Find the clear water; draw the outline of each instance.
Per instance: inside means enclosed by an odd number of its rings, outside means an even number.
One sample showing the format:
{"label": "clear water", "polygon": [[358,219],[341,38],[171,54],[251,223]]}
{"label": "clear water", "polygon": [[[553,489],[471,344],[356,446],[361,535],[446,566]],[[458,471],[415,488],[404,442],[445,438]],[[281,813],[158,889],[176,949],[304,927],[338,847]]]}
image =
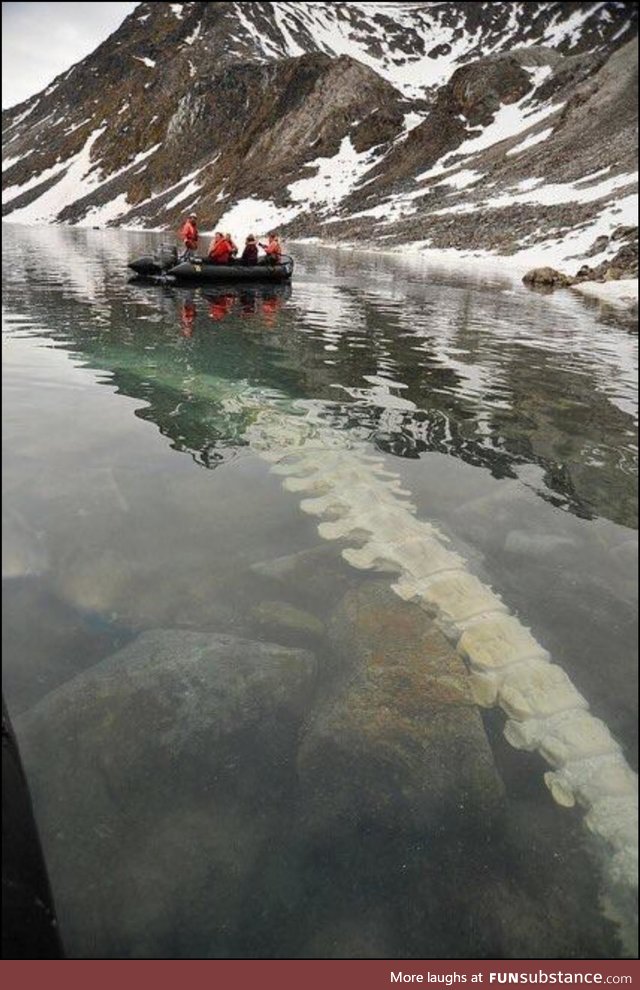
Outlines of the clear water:
{"label": "clear water", "polygon": [[[598,867],[578,811],[556,808],[543,783],[544,761],[505,744],[499,710],[472,716],[484,750],[479,772],[500,775],[505,791],[497,813],[461,795],[466,725],[453,708],[444,716],[454,744],[415,772],[396,765],[414,728],[401,718],[383,730],[396,742],[380,760],[376,718],[398,711],[395,682],[355,712],[349,707],[359,645],[370,634],[359,611],[345,610],[344,594],[370,602],[401,665],[418,651],[412,606],[384,597],[388,579],[351,570],[275,474],[250,439],[257,408],[303,399],[326,424],[364,441],[402,477],[421,518],[435,523],[548,649],[635,761],[637,677],[637,340],[634,316],[564,292],[543,297],[505,276],[462,273],[372,254],[299,246],[293,286],[264,292],[130,285],[125,262],[159,244],[158,235],[10,227],[3,238],[4,480],[3,524],[4,693],[22,743],[67,949],[74,955],[261,957],[606,957],[624,954],[619,931],[601,895]],[[143,632],[156,629],[223,634],[313,651],[318,671],[288,723],[276,714],[291,685],[271,680],[257,703],[244,673],[217,704],[215,745],[185,716],[159,666],[157,696],[127,697],[127,718],[119,722],[105,681],[101,725],[59,721],[51,702]],[[189,739],[187,750],[160,751],[159,716],[150,702],[166,705],[161,724]],[[411,803],[436,778],[444,782],[422,819]],[[28,744],[34,713],[44,745]]]}

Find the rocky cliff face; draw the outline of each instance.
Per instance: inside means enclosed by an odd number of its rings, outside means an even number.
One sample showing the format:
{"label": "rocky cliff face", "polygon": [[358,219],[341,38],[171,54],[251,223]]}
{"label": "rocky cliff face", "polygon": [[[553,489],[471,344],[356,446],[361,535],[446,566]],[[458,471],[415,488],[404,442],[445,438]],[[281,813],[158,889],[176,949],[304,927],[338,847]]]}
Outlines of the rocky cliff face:
{"label": "rocky cliff face", "polygon": [[635,89],[637,69],[635,5],[616,3],[224,3],[141,3],[110,38],[41,93],[3,114],[3,216],[15,222],[174,228],[185,211],[197,206],[205,229],[221,224],[242,233],[278,225],[291,235],[397,244],[411,241],[434,247],[466,247],[510,253],[545,242],[573,240],[576,257],[628,220],[635,204]]}

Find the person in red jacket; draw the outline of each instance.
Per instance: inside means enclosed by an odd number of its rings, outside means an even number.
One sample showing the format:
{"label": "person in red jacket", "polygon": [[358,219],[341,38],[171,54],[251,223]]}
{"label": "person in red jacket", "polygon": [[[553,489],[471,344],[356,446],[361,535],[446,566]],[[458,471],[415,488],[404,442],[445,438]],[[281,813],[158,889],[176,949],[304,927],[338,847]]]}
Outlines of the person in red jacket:
{"label": "person in red jacket", "polygon": [[282,251],[280,242],[276,233],[273,232],[268,234],[266,244],[260,243],[260,247],[264,248],[266,255],[266,262],[269,264],[278,264],[280,261]]}
{"label": "person in red jacket", "polygon": [[221,232],[217,232],[214,236],[209,247],[208,257],[209,261],[215,264],[219,264],[226,265],[230,263],[231,257],[231,249],[228,242]]}
{"label": "person in red jacket", "polygon": [[197,214],[192,211],[180,229],[180,237],[184,244],[185,248],[183,260],[189,258],[191,253],[197,251],[198,245],[199,233],[197,225]]}

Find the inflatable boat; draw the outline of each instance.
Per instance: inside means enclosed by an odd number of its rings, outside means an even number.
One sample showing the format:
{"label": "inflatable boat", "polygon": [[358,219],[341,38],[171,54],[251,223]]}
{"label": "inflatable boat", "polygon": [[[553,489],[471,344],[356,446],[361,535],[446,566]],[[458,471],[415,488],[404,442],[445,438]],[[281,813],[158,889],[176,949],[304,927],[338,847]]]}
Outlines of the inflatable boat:
{"label": "inflatable boat", "polygon": [[140,278],[156,281],[170,282],[283,282],[291,279],[294,266],[293,258],[284,255],[279,265],[261,261],[251,266],[236,262],[227,265],[213,264],[205,258],[195,256],[179,261],[176,248],[161,248],[159,253],[153,256],[145,256],[129,263],[128,267]]}

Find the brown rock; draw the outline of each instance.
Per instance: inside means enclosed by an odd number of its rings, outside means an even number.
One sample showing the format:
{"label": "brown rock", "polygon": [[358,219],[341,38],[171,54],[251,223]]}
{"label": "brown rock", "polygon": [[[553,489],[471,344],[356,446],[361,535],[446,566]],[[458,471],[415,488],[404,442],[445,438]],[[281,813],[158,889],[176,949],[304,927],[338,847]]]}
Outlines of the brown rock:
{"label": "brown rock", "polygon": [[529,271],[524,275],[522,280],[525,284],[537,286],[541,286],[563,287],[573,284],[574,279],[550,267],[540,267]]}
{"label": "brown rock", "polygon": [[444,819],[463,828],[467,817],[491,817],[500,804],[503,790],[477,708],[471,698],[466,667],[423,610],[399,600],[384,582],[375,581],[349,592],[332,617],[329,634],[344,664],[342,681],[322,706],[303,737],[297,760],[303,800],[303,815],[309,828],[331,831],[336,825],[354,827],[368,821],[382,827],[436,829]]}

